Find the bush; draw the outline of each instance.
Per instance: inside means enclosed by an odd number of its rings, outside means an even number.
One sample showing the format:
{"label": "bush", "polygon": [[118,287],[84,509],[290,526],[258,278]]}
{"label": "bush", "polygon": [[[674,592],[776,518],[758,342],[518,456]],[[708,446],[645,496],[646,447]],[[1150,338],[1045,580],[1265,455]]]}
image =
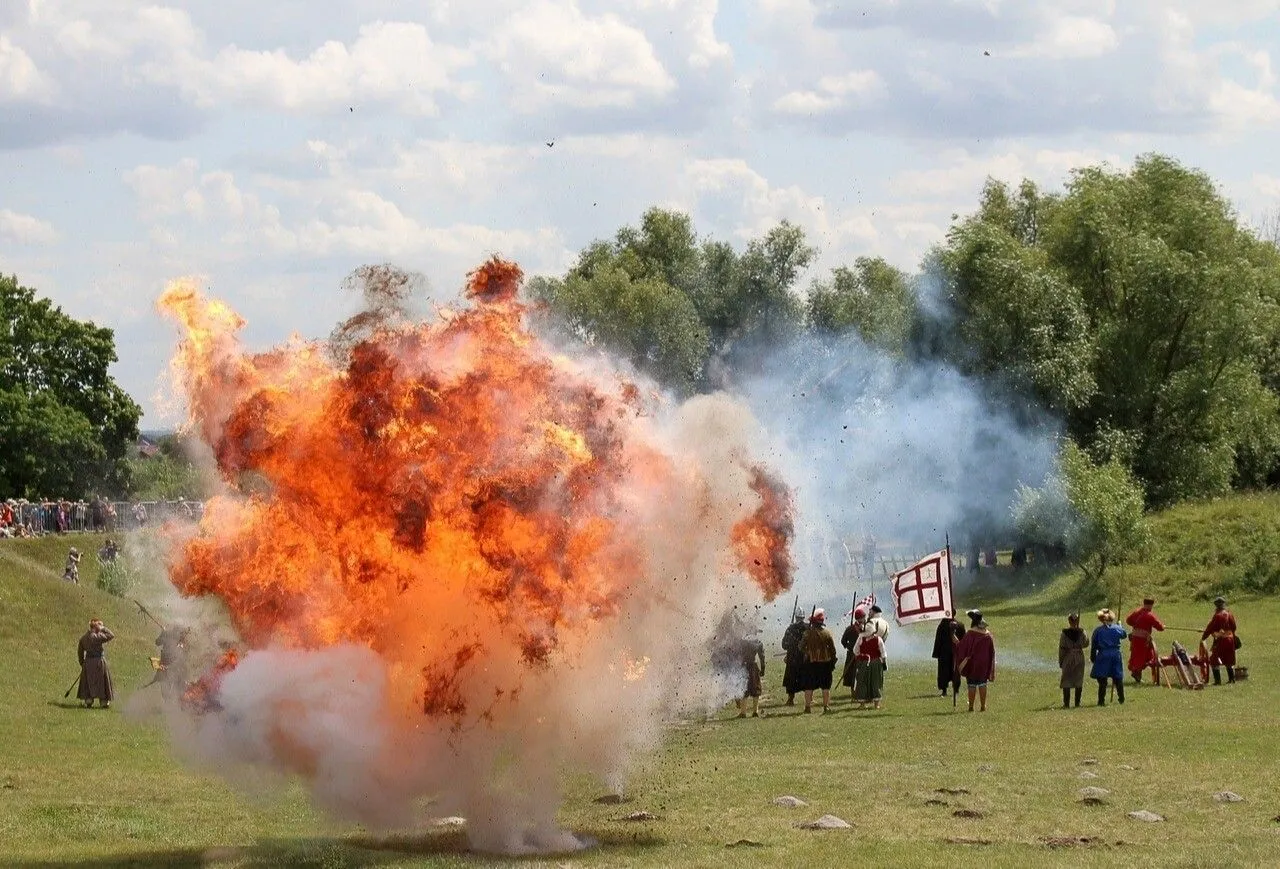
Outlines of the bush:
{"label": "bush", "polygon": [[98,588],[118,597],[124,597],[133,583],[133,575],[122,558],[114,561],[103,563],[100,569],[97,584]]}

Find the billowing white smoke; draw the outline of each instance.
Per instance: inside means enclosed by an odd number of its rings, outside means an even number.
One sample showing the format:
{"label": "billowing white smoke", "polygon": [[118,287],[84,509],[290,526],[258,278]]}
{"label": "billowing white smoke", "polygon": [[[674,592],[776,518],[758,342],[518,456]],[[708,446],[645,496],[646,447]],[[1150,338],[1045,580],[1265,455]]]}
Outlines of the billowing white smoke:
{"label": "billowing white smoke", "polygon": [[[994,540],[1011,529],[1010,510],[1018,484],[1039,485],[1054,468],[1059,424],[1044,414],[1030,421],[992,399],[985,386],[937,362],[913,362],[888,356],[850,335],[828,341],[805,337],[768,355],[742,389],[772,438],[769,460],[777,464],[796,491],[797,533],[797,589],[806,614],[811,601],[837,610],[833,630],[839,636],[838,616],[848,611],[854,592],[861,596],[874,588],[883,598],[888,587],[882,564],[874,554],[921,555],[941,548],[949,536],[955,554],[966,553],[969,542]],[[907,632],[898,631],[889,646],[896,660],[928,659],[933,644],[924,627]],[[767,612],[774,643],[790,617],[791,596]],[[955,582],[961,608],[967,574],[957,570]],[[865,578],[858,589],[849,577],[852,572]]]}

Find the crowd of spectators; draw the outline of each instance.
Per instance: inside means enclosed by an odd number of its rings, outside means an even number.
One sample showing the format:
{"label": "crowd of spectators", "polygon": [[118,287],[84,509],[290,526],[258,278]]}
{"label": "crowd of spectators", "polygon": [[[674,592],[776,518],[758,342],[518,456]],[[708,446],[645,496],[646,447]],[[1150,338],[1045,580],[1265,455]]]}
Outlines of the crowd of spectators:
{"label": "crowd of spectators", "polygon": [[199,519],[204,509],[203,502],[190,500],[121,502],[98,497],[87,500],[39,499],[34,501],[10,498],[0,504],[0,538],[27,538],[72,532],[113,533],[146,527],[151,520],[164,522],[173,519]]}

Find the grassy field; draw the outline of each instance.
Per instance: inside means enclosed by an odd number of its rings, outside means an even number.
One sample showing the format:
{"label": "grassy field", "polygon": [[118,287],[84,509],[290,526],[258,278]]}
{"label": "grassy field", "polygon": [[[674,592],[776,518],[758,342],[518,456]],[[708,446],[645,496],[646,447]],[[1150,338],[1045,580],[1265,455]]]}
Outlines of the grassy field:
{"label": "grassy field", "polygon": [[[1280,599],[1232,596],[1252,677],[1241,684],[1190,692],[1146,685],[1129,691],[1128,704],[1094,708],[1088,687],[1084,709],[1059,709],[1055,642],[1074,589],[1072,578],[1020,574],[1017,595],[997,581],[967,591],[961,604],[985,606],[1004,661],[986,714],[968,714],[933,694],[932,662],[893,659],[909,643],[908,630],[891,635],[886,707],[878,712],[854,710],[842,697],[831,716],[805,715],[781,706],[777,658],[766,675],[766,718],[737,720],[731,712],[674,728],[662,749],[633,777],[625,805],[597,804],[598,783],[566,780],[562,824],[602,844],[582,853],[519,861],[469,854],[459,830],[407,831],[399,837],[380,837],[328,820],[310,807],[297,787],[252,798],[174,760],[159,727],[132,722],[122,710],[83,710],[62,696],[76,674],[75,643],[90,615],[100,615],[119,636],[108,650],[122,702],[148,678],[155,631],[132,604],[95,590],[93,557],[85,558],[80,588],[57,581],[69,538],[0,544],[0,864],[43,867],[540,865],[601,866],[844,865],[850,858],[893,865],[1097,865],[1134,862],[1155,866],[1274,866],[1280,853],[1280,801],[1273,784],[1280,685],[1273,677],[1280,662]],[[1145,565],[1126,567],[1134,600],[1148,587],[1161,589],[1160,613],[1169,625],[1201,627],[1212,608],[1194,598],[1207,584],[1232,585],[1251,561],[1241,547],[1270,545],[1244,533],[1224,543],[1200,513],[1235,512],[1256,529],[1280,512],[1273,498],[1193,507],[1156,528],[1161,547]],[[807,831],[794,826],[830,812],[853,824],[853,830]],[[1078,794],[1087,785],[1111,791],[1102,805],[1084,805]],[[1142,808],[1164,815],[1164,823],[1138,823],[1125,815]],[[810,805],[792,810],[771,804],[780,795],[796,795]],[[1243,796],[1243,803],[1217,803],[1212,795],[1226,789]],[[624,814],[649,811],[656,820],[625,821]],[[932,626],[923,626],[913,645],[925,646]],[[1171,568],[1173,551],[1187,564]]]}

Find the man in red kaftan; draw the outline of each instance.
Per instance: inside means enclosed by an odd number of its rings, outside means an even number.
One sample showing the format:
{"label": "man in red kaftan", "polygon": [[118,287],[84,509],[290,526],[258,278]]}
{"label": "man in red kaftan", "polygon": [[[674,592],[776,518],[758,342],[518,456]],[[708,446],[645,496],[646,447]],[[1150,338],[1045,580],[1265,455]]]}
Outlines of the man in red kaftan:
{"label": "man in red kaftan", "polygon": [[1141,682],[1142,671],[1150,665],[1155,675],[1157,660],[1157,656],[1151,638],[1152,631],[1162,631],[1166,628],[1153,611],[1155,600],[1149,597],[1144,599],[1142,606],[1129,614],[1125,621],[1130,628],[1129,637],[1130,651],[1127,669],[1133,676],[1136,682]]}
{"label": "man in red kaftan", "polygon": [[1225,598],[1219,597],[1214,600],[1215,612],[1201,636],[1203,641],[1212,638],[1212,645],[1210,651],[1210,664],[1215,685],[1221,684],[1221,667],[1226,666],[1228,683],[1235,683],[1236,645],[1236,621],[1233,615],[1226,607]]}

